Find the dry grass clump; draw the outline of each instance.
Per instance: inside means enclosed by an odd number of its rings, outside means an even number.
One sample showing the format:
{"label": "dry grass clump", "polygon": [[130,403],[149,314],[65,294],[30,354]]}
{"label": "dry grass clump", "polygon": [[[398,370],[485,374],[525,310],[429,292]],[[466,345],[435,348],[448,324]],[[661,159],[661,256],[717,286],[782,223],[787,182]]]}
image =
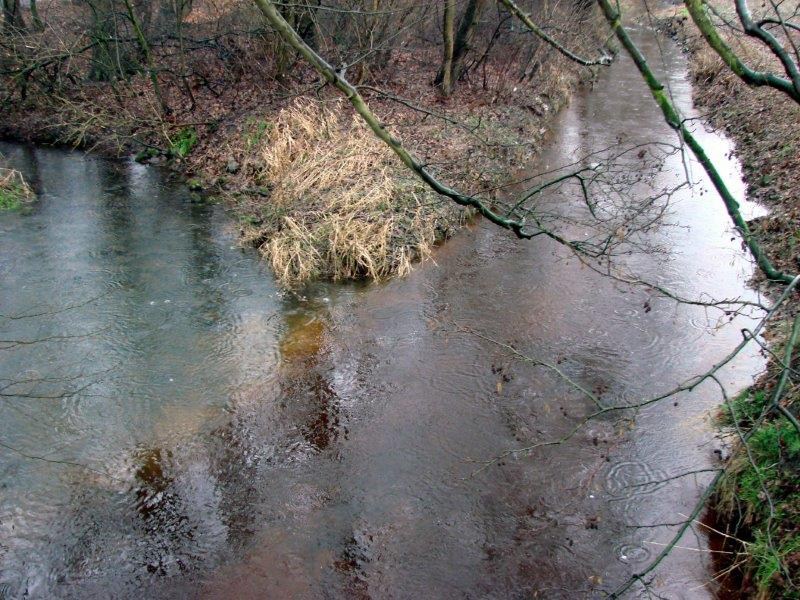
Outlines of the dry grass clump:
{"label": "dry grass clump", "polygon": [[[724,94],[738,94],[749,88],[731,69],[727,67],[717,53],[699,37],[699,32],[694,32],[695,37],[690,41],[693,45],[690,66],[691,75],[694,81],[703,86],[714,86],[717,92]],[[746,40],[737,40],[736,51],[744,62],[758,69],[767,69],[771,68],[769,57],[765,57],[754,43]]]}
{"label": "dry grass clump", "polygon": [[724,64],[717,53],[708,46],[704,45],[699,47],[693,56],[691,64],[691,73],[694,80],[698,82],[707,84],[720,76],[735,75],[730,72]]}
{"label": "dry grass clump", "polygon": [[19,208],[24,203],[31,200],[34,196],[33,191],[24,179],[23,175],[18,171],[14,169],[0,167],[0,210],[11,210]]}
{"label": "dry grass clump", "polygon": [[343,119],[342,102],[325,104],[302,98],[281,111],[268,129],[256,152],[260,154],[254,179],[270,191],[268,197],[249,208],[251,224],[245,228],[245,238],[258,247],[271,264],[278,279],[286,286],[294,286],[315,278],[338,280],[367,278],[378,279],[409,273],[413,262],[429,256],[433,245],[463,223],[467,215],[463,210],[440,198],[406,172],[394,155],[358,119]]}

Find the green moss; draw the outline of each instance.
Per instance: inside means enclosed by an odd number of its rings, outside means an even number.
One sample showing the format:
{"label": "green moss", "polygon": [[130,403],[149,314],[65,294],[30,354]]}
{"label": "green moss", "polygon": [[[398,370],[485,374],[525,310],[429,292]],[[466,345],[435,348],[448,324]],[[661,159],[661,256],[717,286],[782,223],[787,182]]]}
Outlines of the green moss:
{"label": "green moss", "polygon": [[749,445],[757,463],[767,466],[772,466],[797,459],[800,455],[800,435],[794,427],[785,420],[781,420],[769,422],[763,425],[752,434]]}
{"label": "green moss", "polygon": [[11,189],[0,189],[0,210],[14,210],[19,209],[22,205],[22,198]]}
{"label": "green moss", "polygon": [[264,120],[249,118],[245,124],[245,142],[247,150],[252,150],[260,146],[265,139],[268,133],[271,131],[272,125]]}
{"label": "green moss", "polygon": [[145,162],[150,159],[154,158],[160,155],[162,152],[155,148],[147,148],[135,154],[134,160],[141,163]]}
{"label": "green moss", "polygon": [[749,558],[745,569],[763,597],[800,598],[800,594],[793,597],[785,584],[787,572],[793,579],[797,577],[797,565],[800,558],[800,539],[797,524],[800,513],[800,434],[789,421],[777,413],[764,413],[772,399],[768,391],[747,389],[724,406],[720,421],[723,426],[731,427],[738,426],[740,431],[748,434],[747,449],[740,447],[735,450],[718,498],[738,515],[737,531],[743,527],[751,533],[746,538],[745,549]]}
{"label": "green moss", "polygon": [[748,441],[749,453],[742,452],[737,461],[738,465],[730,475],[730,482],[739,501],[744,503],[747,513],[759,518],[766,518],[769,512],[769,505],[765,499],[768,491],[774,503],[788,499],[793,495],[797,494],[800,483],[797,467],[800,462],[800,436],[793,426],[784,420],[763,422],[751,435]]}
{"label": "green moss", "polygon": [[198,137],[196,129],[193,127],[187,127],[182,129],[171,143],[169,150],[169,155],[179,158],[184,158],[189,154],[198,142]]}
{"label": "green moss", "polygon": [[[749,545],[748,549],[754,565],[754,577],[756,585],[761,592],[769,595],[767,597],[780,597],[771,593],[772,584],[786,572],[787,559],[800,551],[800,538],[795,536],[788,539],[776,539],[762,532],[758,532],[753,543]],[[799,598],[797,592],[793,595],[787,589],[782,598]]]}
{"label": "green moss", "polygon": [[730,403],[723,405],[719,421],[721,426],[726,427],[732,427],[736,424],[748,430],[763,412],[766,402],[766,397],[764,391],[758,390],[753,390],[748,388],[732,399]]}
{"label": "green moss", "polygon": [[197,178],[192,178],[186,181],[188,187],[190,191],[202,191],[204,188],[203,184],[201,180]]}
{"label": "green moss", "polygon": [[791,144],[785,144],[779,149],[777,156],[780,158],[788,158],[796,155],[795,147]]}
{"label": "green moss", "polygon": [[244,224],[252,226],[259,226],[263,224],[263,219],[252,215],[239,215],[239,221]]}
{"label": "green moss", "polygon": [[0,211],[11,211],[21,209],[32,194],[25,184],[15,180],[0,180]]}

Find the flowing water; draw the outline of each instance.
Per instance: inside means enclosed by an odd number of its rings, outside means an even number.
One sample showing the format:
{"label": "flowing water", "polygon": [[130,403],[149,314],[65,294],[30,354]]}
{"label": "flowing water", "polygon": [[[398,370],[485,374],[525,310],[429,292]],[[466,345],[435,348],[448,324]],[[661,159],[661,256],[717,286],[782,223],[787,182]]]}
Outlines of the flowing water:
{"label": "flowing water", "polygon": [[[507,456],[474,473],[502,451],[559,438],[576,426],[594,407],[552,371],[519,361],[494,342],[512,343],[527,355],[556,362],[568,376],[612,402],[644,399],[708,368],[739,340],[744,317],[717,328],[718,313],[661,299],[594,274],[549,240],[520,241],[483,221],[448,243],[407,278],[379,285],[315,285],[302,296],[282,295],[254,252],[238,248],[235,223],[218,207],[196,202],[186,190],[155,169],[59,151],[3,144],[0,150],[43,192],[31,212],[0,214],[0,359],[0,597],[409,598],[466,597],[588,598],[612,589],[655,557],[674,532],[671,527],[635,527],[684,521],[710,475],[673,476],[717,465],[711,414],[721,397],[712,383],[644,410],[621,424],[617,415],[592,421],[562,444]],[[751,273],[720,202],[700,186],[674,197],[669,228],[659,234],[669,253],[635,261],[640,273],[685,295],[749,296],[745,283]],[[608,145],[673,139],[635,70],[624,56],[556,118],[552,143],[529,169],[541,171]],[[689,533],[658,572],[653,589],[667,598],[711,598],[705,538]],[[691,92],[680,51],[668,44],[661,58],[651,36],[641,35],[647,51],[666,77],[678,104],[690,112]],[[753,351],[738,358],[721,376],[731,390],[749,383],[763,363]],[[701,133],[741,194],[737,165],[727,157],[729,142],[711,132]],[[682,176],[685,166],[678,155],[669,160],[663,178]]]}

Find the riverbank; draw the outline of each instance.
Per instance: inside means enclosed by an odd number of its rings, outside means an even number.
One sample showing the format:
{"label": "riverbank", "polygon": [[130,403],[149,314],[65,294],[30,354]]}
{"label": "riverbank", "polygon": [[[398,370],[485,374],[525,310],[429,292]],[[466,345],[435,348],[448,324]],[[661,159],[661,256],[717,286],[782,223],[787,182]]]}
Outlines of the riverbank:
{"label": "riverbank", "polygon": [[[710,505],[728,537],[722,548],[733,559],[720,562],[738,595],[761,598],[800,598],[800,433],[791,419],[800,404],[800,390],[790,382],[781,384],[785,364],[798,365],[797,352],[791,353],[797,337],[792,334],[792,321],[800,311],[800,301],[795,293],[766,330],[768,367],[755,384],[721,409],[719,424],[724,434],[730,437],[732,449],[722,482]],[[697,106],[705,112],[713,125],[722,129],[735,142],[736,153],[741,162],[748,195],[769,209],[768,215],[749,222],[754,234],[775,265],[786,272],[797,272],[800,235],[800,199],[796,187],[800,177],[800,107],[775,90],[750,88],[734,75],[706,45],[685,13],[668,19],[666,28],[684,45],[689,56]],[[770,59],[747,45],[743,50],[749,63],[770,64]]]}
{"label": "riverbank", "polygon": [[[170,39],[152,40],[148,51],[152,67],[131,73],[126,79],[90,80],[97,58],[71,54],[24,57],[24,51],[3,57],[8,69],[6,111],[0,123],[0,135],[8,139],[73,146],[116,156],[135,154],[140,161],[169,166],[187,178],[190,187],[224,199],[240,223],[242,241],[257,247],[287,288],[315,279],[379,279],[408,273],[411,264],[430,255],[431,247],[456,233],[472,215],[431,192],[408,175],[398,160],[356,121],[335,90],[319,84],[317,73],[279,48],[282,43],[263,34],[226,33],[208,43],[211,19],[204,23],[202,11],[193,10],[185,19],[179,53]],[[545,45],[535,44],[523,53],[489,56],[497,34],[446,99],[432,83],[442,54],[437,45],[413,40],[390,49],[378,66],[368,62],[351,67],[351,75],[378,116],[444,181],[492,201],[494,188],[533,157],[543,145],[550,121],[581,81],[595,77],[592,69],[579,67]],[[595,16],[574,25],[575,14],[550,14],[550,24],[566,32],[566,45],[591,54],[604,42]],[[66,24],[40,32],[25,32],[25,48],[40,49],[62,45]],[[246,21],[245,7],[225,17]],[[64,24],[79,16],[62,7]],[[205,41],[187,50],[194,38]]]}

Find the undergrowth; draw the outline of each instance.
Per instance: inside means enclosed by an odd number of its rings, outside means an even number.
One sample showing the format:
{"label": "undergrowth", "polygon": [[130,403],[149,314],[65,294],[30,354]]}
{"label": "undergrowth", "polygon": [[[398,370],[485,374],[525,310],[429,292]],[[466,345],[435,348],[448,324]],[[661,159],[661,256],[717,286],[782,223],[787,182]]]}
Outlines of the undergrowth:
{"label": "undergrowth", "polygon": [[0,210],[16,210],[20,208],[33,197],[33,193],[20,172],[13,169],[4,168],[0,168]]}
{"label": "undergrowth", "polygon": [[175,157],[182,158],[186,157],[196,145],[198,141],[198,135],[196,129],[193,127],[187,127],[180,130],[178,134],[171,141],[168,154]]}
{"label": "undergrowth", "polygon": [[[736,433],[737,445],[716,498],[716,510],[728,515],[736,525],[735,538],[742,540],[739,554],[743,557],[745,589],[752,587],[754,597],[800,599],[800,483],[800,434],[790,422],[778,413],[770,412],[772,399],[765,389],[748,389],[722,408],[721,425]],[[746,446],[740,436],[747,436]]]}
{"label": "undergrowth", "polygon": [[341,101],[323,103],[301,98],[281,111],[269,126],[254,121],[245,133],[241,167],[264,193],[242,198],[238,203],[246,241],[256,246],[270,263],[281,284],[292,287],[317,278],[337,280],[368,278],[377,280],[409,273],[413,262],[428,257],[435,243],[446,237],[468,217],[467,212],[440,198],[410,174],[389,150],[354,116],[344,118]]}

